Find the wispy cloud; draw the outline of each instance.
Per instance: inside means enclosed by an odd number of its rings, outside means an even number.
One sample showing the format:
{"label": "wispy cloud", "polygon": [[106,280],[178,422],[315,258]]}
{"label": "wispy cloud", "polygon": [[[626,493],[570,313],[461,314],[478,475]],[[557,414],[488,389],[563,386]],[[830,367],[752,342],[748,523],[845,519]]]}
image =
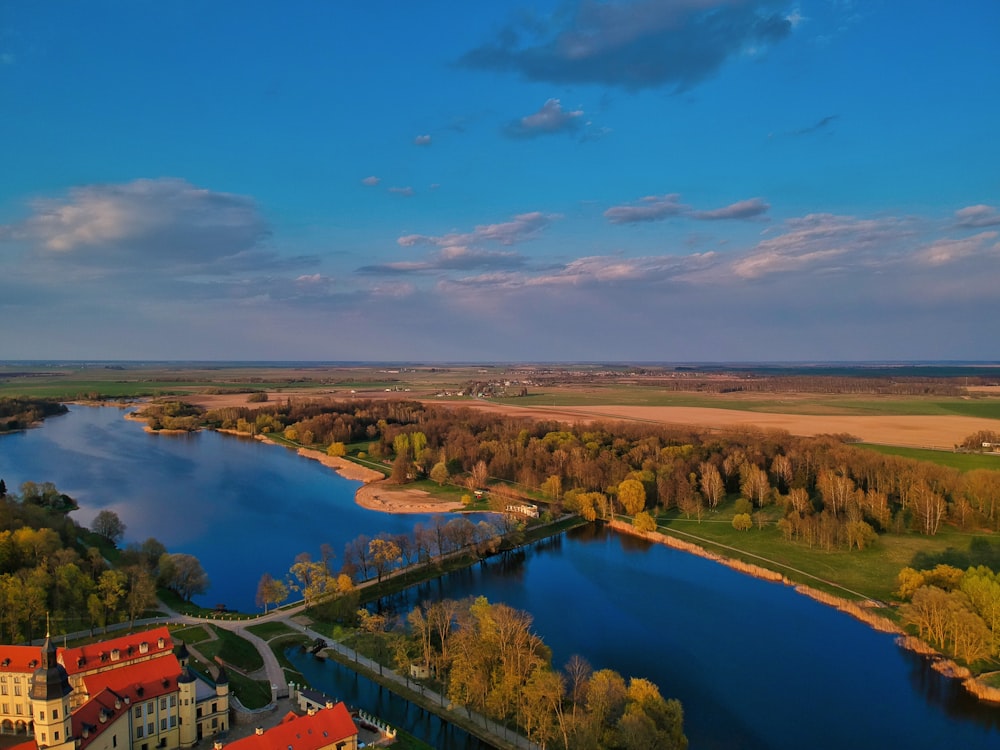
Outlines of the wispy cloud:
{"label": "wispy cloud", "polygon": [[627,224],[658,221],[673,217],[687,217],[699,220],[710,221],[749,219],[760,217],[770,209],[770,205],[761,198],[754,198],[737,202],[717,209],[707,210],[696,210],[689,206],[680,202],[680,193],[647,196],[635,202],[611,207],[604,212],[604,216],[611,224]]}
{"label": "wispy cloud", "polygon": [[839,119],[839,115],[834,114],[822,118],[816,122],[808,126],[792,131],[789,135],[797,136],[801,136],[813,134],[828,129]]}
{"label": "wispy cloud", "polygon": [[423,244],[442,246],[472,246],[487,241],[507,245],[518,243],[534,236],[549,225],[558,216],[535,211],[517,215],[510,221],[495,224],[477,225],[471,232],[459,233],[450,233],[436,236],[432,235],[411,234],[398,237],[397,244],[406,247]]}
{"label": "wispy cloud", "polygon": [[403,197],[412,197],[415,193],[414,189],[410,186],[400,187],[395,186],[388,188],[388,192],[399,195]]}
{"label": "wispy cloud", "polygon": [[693,218],[701,220],[715,220],[748,219],[754,218],[764,215],[770,208],[770,204],[759,198],[755,198],[737,202],[718,209],[703,211],[695,211],[690,214]]}
{"label": "wispy cloud", "polygon": [[544,23],[534,16],[506,28],[496,38],[466,53],[459,62],[469,67],[516,72],[529,79],[561,84],[576,83],[603,84],[633,90],[669,85],[678,90],[688,89],[715,74],[729,58],[750,50],[758,51],[786,38],[792,32],[793,22],[779,10],[785,3],[756,0],[733,2],[726,0],[638,0],[634,2],[601,3],[582,0],[568,13],[555,14],[553,23]]}
{"label": "wispy cloud", "polygon": [[358,273],[384,275],[424,273],[443,271],[465,271],[491,269],[513,269],[523,267],[526,261],[522,254],[512,251],[492,251],[452,245],[430,254],[424,261],[403,261],[369,265],[358,269]]}
{"label": "wispy cloud", "polygon": [[964,239],[944,239],[934,242],[918,255],[921,260],[932,266],[940,266],[976,257],[989,256],[1000,262],[1000,245],[997,241],[999,233],[995,231],[987,231]]}
{"label": "wispy cloud", "polygon": [[432,141],[431,135],[427,134],[422,134],[416,136],[413,141],[414,144],[420,146],[427,146],[431,145]]}
{"label": "wispy cloud", "polygon": [[613,224],[624,224],[657,221],[673,216],[682,215],[688,211],[688,207],[679,202],[680,195],[676,193],[659,196],[647,196],[632,204],[614,206],[604,211],[604,216]]}
{"label": "wispy cloud", "polygon": [[507,124],[503,132],[508,136],[514,138],[530,138],[539,136],[566,133],[575,133],[580,129],[582,118],[584,114],[583,110],[564,110],[559,99],[549,98],[537,112],[520,118]]}
{"label": "wispy cloud", "polygon": [[908,221],[893,218],[877,219],[865,219],[827,214],[812,214],[787,221],[778,235],[759,242],[748,254],[732,263],[732,270],[739,278],[752,279],[779,273],[833,271],[848,267],[867,266],[871,267],[883,264],[891,252],[899,249],[901,240],[913,236]]}
{"label": "wispy cloud", "polygon": [[979,228],[1000,225],[1000,212],[997,208],[983,204],[979,204],[963,208],[955,212],[956,225],[969,228]]}
{"label": "wispy cloud", "polygon": [[373,175],[363,178],[361,181],[362,184],[366,186],[377,186],[381,181],[379,177]]}

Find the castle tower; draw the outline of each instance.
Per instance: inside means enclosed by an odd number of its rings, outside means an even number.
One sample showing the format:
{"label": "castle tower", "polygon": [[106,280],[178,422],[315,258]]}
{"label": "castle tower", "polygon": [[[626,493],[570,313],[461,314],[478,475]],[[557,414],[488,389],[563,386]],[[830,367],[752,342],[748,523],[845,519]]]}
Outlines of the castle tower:
{"label": "castle tower", "polygon": [[194,745],[198,739],[197,732],[196,686],[196,678],[189,667],[184,667],[178,681],[179,695],[178,699],[179,729],[179,743],[181,748],[188,748]]}
{"label": "castle tower", "polygon": [[41,664],[32,675],[29,696],[31,700],[34,719],[34,732],[36,744],[41,748],[67,750],[76,747],[72,735],[69,697],[72,691],[66,670],[56,659],[56,646],[51,640],[47,626],[47,632],[41,655]]}

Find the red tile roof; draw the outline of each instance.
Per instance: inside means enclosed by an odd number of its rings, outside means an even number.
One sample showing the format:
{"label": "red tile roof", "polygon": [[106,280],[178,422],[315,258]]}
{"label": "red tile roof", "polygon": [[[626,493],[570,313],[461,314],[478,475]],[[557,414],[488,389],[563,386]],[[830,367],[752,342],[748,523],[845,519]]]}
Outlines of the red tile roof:
{"label": "red tile roof", "polygon": [[[159,627],[151,630],[135,633],[109,640],[77,647],[60,649],[58,660],[66,669],[69,676],[112,665],[122,664],[139,659],[143,659],[172,652],[173,642],[166,627]],[[112,652],[118,651],[118,659],[112,660]]]}
{"label": "red tile roof", "polygon": [[0,672],[32,672],[40,665],[41,648],[36,646],[0,645]]}
{"label": "red tile roof", "polygon": [[320,709],[311,715],[299,716],[292,714],[287,716],[275,727],[259,735],[252,735],[225,745],[225,750],[273,750],[277,748],[293,750],[318,750],[355,736],[358,730],[344,703],[339,703],[330,708]]}
{"label": "red tile roof", "polygon": [[90,675],[84,677],[84,682],[88,695],[94,696],[106,688],[133,702],[139,702],[157,697],[177,690],[177,679],[181,673],[180,665],[173,653],[162,657],[124,666]]}
{"label": "red tile roof", "polygon": [[8,750],[37,750],[38,746],[33,738],[32,740],[9,747]]}
{"label": "red tile roof", "polygon": [[116,720],[129,710],[130,704],[123,695],[118,694],[110,689],[104,688],[95,694],[83,705],[72,714],[72,729],[74,737],[79,738],[79,750],[83,749],[92,742],[107,728],[114,724]]}

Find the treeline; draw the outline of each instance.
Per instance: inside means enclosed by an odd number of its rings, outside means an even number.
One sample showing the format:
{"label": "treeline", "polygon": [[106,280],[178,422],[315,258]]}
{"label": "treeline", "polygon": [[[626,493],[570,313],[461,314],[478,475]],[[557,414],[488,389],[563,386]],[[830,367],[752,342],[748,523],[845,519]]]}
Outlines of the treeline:
{"label": "treeline", "polygon": [[[749,503],[746,514],[752,523],[759,512],[778,513],[785,538],[819,547],[865,548],[881,533],[914,531],[935,535],[943,524],[1000,530],[1000,471],[979,470],[962,473],[952,468],[855,447],[848,436],[796,437],[785,432],[744,427],[711,432],[690,427],[609,422],[572,425],[518,418],[479,410],[390,400],[382,401],[287,401],[257,410],[236,407],[206,413],[207,424],[249,432],[281,432],[301,443],[319,448],[336,443],[363,445],[356,454],[393,463],[396,480],[431,476],[437,481],[467,480],[478,474],[477,485],[541,492],[555,507],[578,511],[590,518],[608,517],[614,513],[653,514],[675,511],[692,516],[711,511],[736,496]],[[642,494],[626,493],[630,504],[624,504],[620,485],[628,480],[642,485]]]}
{"label": "treeline", "polygon": [[124,526],[112,511],[101,511],[95,520],[93,530],[83,529],[67,515],[65,501],[54,505],[37,500],[47,497],[67,498],[50,484],[24,483],[21,496],[8,492],[5,483],[0,479],[0,576],[0,637],[7,643],[30,641],[44,632],[47,615],[54,635],[89,628],[103,628],[112,623],[134,620],[155,604],[157,584],[174,590],[185,599],[208,588],[208,580],[196,559],[189,555],[171,554],[154,538],[118,551],[114,544],[124,531]]}
{"label": "treeline", "polygon": [[35,399],[24,397],[0,397],[0,432],[14,431],[24,429],[43,420],[47,417],[65,413],[69,410],[64,404],[48,399]]}
{"label": "treeline", "polygon": [[419,672],[441,685],[451,701],[502,723],[515,725],[532,741],[543,747],[578,748],[656,748],[667,750],[687,748],[681,703],[664,699],[655,683],[639,678],[626,679],[612,670],[593,671],[586,661],[574,655],[562,671],[552,669],[550,648],[531,630],[532,618],[528,613],[480,598],[461,601],[442,600],[411,609],[404,625],[383,614],[360,611],[361,627],[377,639],[379,651],[391,655],[398,669],[408,675],[415,664]]}
{"label": "treeline", "polygon": [[964,570],[947,564],[939,564],[930,569],[919,570],[907,566],[899,574],[897,595],[906,602],[900,609],[904,623],[914,626],[920,637],[943,651],[971,666],[976,662],[1000,655],[1000,576],[988,567],[981,565]]}

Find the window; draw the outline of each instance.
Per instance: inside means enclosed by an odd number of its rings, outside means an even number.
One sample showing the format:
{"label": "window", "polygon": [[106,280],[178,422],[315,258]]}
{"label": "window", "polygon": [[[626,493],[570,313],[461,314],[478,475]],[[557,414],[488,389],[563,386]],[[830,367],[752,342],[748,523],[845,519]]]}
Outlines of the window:
{"label": "window", "polygon": [[218,727],[218,719],[217,717],[213,717],[211,721],[211,725],[213,729]]}
{"label": "window", "polygon": [[2,708],[2,713],[4,714],[8,714],[10,713],[9,708],[9,704],[4,702],[0,708]]}
{"label": "window", "polygon": [[137,738],[141,738],[143,737],[144,729],[142,725],[141,724],[137,726],[136,730],[136,734]]}
{"label": "window", "polygon": [[218,710],[216,701],[211,704],[211,712],[215,714]]}
{"label": "window", "polygon": [[54,720],[59,718],[59,713],[58,709],[53,709],[52,713],[52,717]]}
{"label": "window", "polygon": [[59,733],[59,731],[55,731],[53,737],[54,742],[58,742],[60,738]]}
{"label": "window", "polygon": [[39,713],[39,718],[40,720],[44,720],[45,718],[45,714],[44,710],[41,710]]}
{"label": "window", "polygon": [[160,699],[160,710],[165,710],[167,707],[167,701],[165,697]]}
{"label": "window", "polygon": [[164,732],[167,728],[167,720],[168,719],[164,718],[160,720],[160,730]]}
{"label": "window", "polygon": [[169,701],[170,701],[169,705],[174,708],[177,704],[177,699],[176,695],[171,695]]}
{"label": "window", "polygon": [[155,731],[155,725],[153,722],[149,722],[147,726],[147,734],[149,735],[153,735]]}
{"label": "window", "polygon": [[23,706],[20,704],[15,704],[15,714],[18,715],[22,715],[23,713]]}
{"label": "window", "polygon": [[5,695],[9,694],[8,693],[8,688],[6,684],[0,684],[0,694]]}
{"label": "window", "polygon": [[149,714],[153,713],[154,707],[154,703],[153,701],[149,701],[146,705],[146,712]]}
{"label": "window", "polygon": [[112,735],[112,747],[115,748],[117,747],[117,735]]}
{"label": "window", "polygon": [[177,722],[177,717],[173,715],[172,714],[169,718],[169,726],[171,729],[175,727]]}
{"label": "window", "polygon": [[43,744],[46,743],[47,739],[46,733],[42,731],[41,736],[41,740]]}
{"label": "window", "polygon": [[134,717],[137,718],[141,718],[142,712],[142,707],[138,704],[134,709]]}
{"label": "window", "polygon": [[17,696],[21,696],[22,694],[21,689],[21,685],[16,682],[15,681],[14,688],[14,695]]}
{"label": "window", "polygon": [[202,711],[203,707],[202,706],[198,706],[196,712],[197,719],[202,717]]}

